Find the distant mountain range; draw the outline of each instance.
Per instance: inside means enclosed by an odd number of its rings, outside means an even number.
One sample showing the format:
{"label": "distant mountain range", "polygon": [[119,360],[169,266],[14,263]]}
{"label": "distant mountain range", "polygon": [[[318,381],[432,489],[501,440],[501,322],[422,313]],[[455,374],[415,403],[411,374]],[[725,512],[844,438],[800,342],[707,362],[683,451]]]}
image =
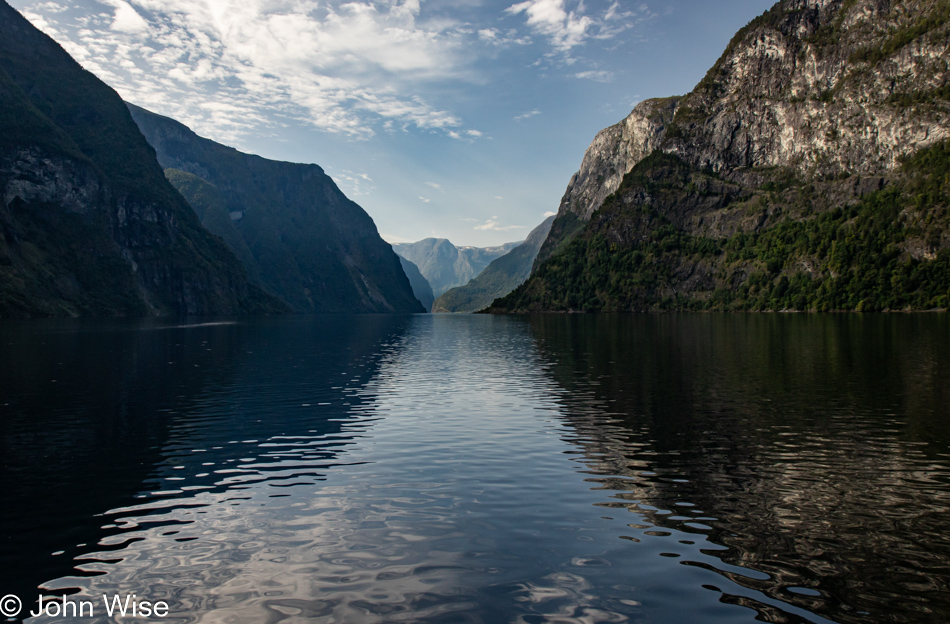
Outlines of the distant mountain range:
{"label": "distant mountain range", "polygon": [[431,286],[433,293],[437,297],[451,288],[465,284],[478,275],[493,261],[518,246],[520,242],[507,243],[500,246],[483,248],[473,247],[457,247],[446,239],[429,238],[413,243],[401,243],[391,245],[396,253],[415,264]]}
{"label": "distant mountain range", "polygon": [[250,277],[300,312],[423,312],[397,256],[380,237],[373,221],[361,207],[347,198],[319,166],[275,161],[244,153],[203,138],[176,121],[129,104],[131,115],[152,147],[169,180],[200,215],[207,229],[222,237],[247,268]]}
{"label": "distant mountain range", "polygon": [[475,312],[486,308],[496,299],[507,295],[524,282],[530,275],[535,258],[548,235],[555,217],[551,216],[531,232],[523,243],[511,249],[508,253],[495,259],[478,275],[466,284],[449,290],[437,298],[431,308],[433,312]]}
{"label": "distant mountain range", "polygon": [[113,90],[78,65],[57,43],[38,30],[5,2],[0,0],[0,255],[0,316],[135,315],[167,314],[192,315],[285,312],[287,306],[248,281],[247,272],[227,246],[201,226],[196,214],[167,180],[121,99]]}
{"label": "distant mountain range", "polygon": [[493,305],[493,312],[688,310],[875,310],[950,308],[950,51],[950,9],[947,2],[812,1],[784,0],[740,30],[702,81],[686,96],[644,101],[622,122],[597,134],[570,184],[529,280]]}

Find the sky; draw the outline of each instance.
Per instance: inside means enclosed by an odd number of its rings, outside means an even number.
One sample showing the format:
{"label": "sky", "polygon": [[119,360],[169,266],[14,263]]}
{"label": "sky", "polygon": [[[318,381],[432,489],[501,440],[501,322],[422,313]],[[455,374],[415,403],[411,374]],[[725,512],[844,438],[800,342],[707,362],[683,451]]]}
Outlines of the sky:
{"label": "sky", "polygon": [[343,0],[72,0],[60,1],[11,0],[11,4],[129,102],[183,122],[200,135],[267,158],[320,164],[346,194],[372,215],[383,238],[391,242],[411,242],[430,237],[447,238],[457,245],[490,246],[521,239],[554,211],[596,132],[623,119],[640,100],[688,93],[720,55],[735,32],[773,4],[773,0],[632,0]]}

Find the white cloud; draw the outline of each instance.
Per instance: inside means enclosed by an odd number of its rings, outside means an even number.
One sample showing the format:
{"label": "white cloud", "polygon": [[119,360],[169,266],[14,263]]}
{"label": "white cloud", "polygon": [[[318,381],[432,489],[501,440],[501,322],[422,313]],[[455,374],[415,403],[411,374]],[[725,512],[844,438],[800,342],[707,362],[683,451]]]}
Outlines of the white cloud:
{"label": "white cloud", "polygon": [[598,71],[590,70],[592,71],[587,71],[575,73],[573,77],[580,79],[587,79],[599,82],[608,82],[612,80],[613,74],[608,71]]}
{"label": "white cloud", "polygon": [[430,187],[437,190],[442,190],[442,186],[437,183],[431,182],[426,182],[425,184]]}
{"label": "white cloud", "polygon": [[330,174],[330,176],[346,195],[352,197],[369,195],[375,188],[375,184],[372,179],[368,174],[361,172],[355,172],[348,170],[339,170]]}
{"label": "white cloud", "polygon": [[504,11],[510,15],[517,15],[523,13],[527,16],[527,23],[534,31],[549,38],[555,49],[565,52],[582,43],[588,37],[588,29],[593,25],[593,20],[589,17],[581,14],[584,8],[582,1],[578,6],[578,11],[567,12],[564,7],[564,0],[528,0],[512,5]]}
{"label": "white cloud", "polygon": [[33,7],[37,10],[40,10],[45,13],[60,13],[68,10],[68,7],[56,2],[44,2]]}
{"label": "white cloud", "polygon": [[521,121],[532,117],[541,114],[541,110],[533,110],[517,116],[513,118],[516,121]]}
{"label": "white cloud", "polygon": [[431,200],[428,198],[421,196],[419,196],[418,199],[422,201],[424,203],[430,203]]}
{"label": "white cloud", "polygon": [[479,137],[483,136],[483,133],[477,130],[471,129],[465,132],[468,136],[475,137]]}
{"label": "white cloud", "polygon": [[419,95],[430,81],[467,80],[470,60],[465,53],[465,36],[450,23],[419,24],[420,0],[365,0],[326,2],[302,0],[99,0],[99,8],[74,19],[48,2],[34,4],[30,10],[44,21],[45,31],[56,30],[59,42],[83,65],[115,88],[125,99],[179,119],[199,131],[225,141],[287,118],[302,119],[322,130],[358,137],[370,137],[389,121],[399,126],[448,133],[463,123],[456,115],[432,104]]}
{"label": "white cloud", "polygon": [[[575,61],[570,55],[573,49],[584,44],[589,39],[611,39],[638,23],[655,17],[646,4],[641,4],[636,10],[622,10],[619,1],[613,2],[605,13],[600,17],[585,15],[586,9],[583,0],[578,0],[575,9],[569,11],[565,5],[565,0],[526,0],[510,6],[504,12],[510,16],[525,14],[527,26],[536,33],[547,38],[556,52],[563,54],[563,59],[568,65]],[[494,42],[499,40],[498,32],[493,30],[481,35],[484,40]]]}
{"label": "white cloud", "polygon": [[494,42],[499,40],[499,31],[493,27],[488,29],[483,29],[478,31],[479,38],[483,40],[483,41]]}
{"label": "white cloud", "polygon": [[475,226],[474,229],[481,231],[507,231],[519,229],[528,229],[524,226],[514,225],[503,226],[498,223],[498,217],[494,216],[481,225]]}
{"label": "white cloud", "polygon": [[546,218],[553,216],[554,216],[558,213],[551,211],[546,211],[543,216]]}
{"label": "white cloud", "polygon": [[519,37],[517,29],[510,29],[504,32],[496,28],[487,28],[476,31],[481,42],[495,46],[520,45],[528,45],[532,43],[531,37]]}
{"label": "white cloud", "polygon": [[114,4],[116,8],[111,28],[116,31],[128,33],[142,33],[148,31],[149,27],[148,22],[131,6],[128,3],[119,1]]}

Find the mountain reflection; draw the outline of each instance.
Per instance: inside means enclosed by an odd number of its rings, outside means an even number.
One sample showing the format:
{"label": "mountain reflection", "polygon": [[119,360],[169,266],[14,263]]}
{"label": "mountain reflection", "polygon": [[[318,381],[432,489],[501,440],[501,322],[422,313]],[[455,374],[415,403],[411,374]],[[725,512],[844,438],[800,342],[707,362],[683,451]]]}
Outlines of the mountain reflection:
{"label": "mountain reflection", "polygon": [[111,560],[109,552],[125,547],[140,527],[176,525],[182,543],[188,538],[186,527],[207,503],[194,495],[227,492],[226,500],[253,482],[268,481],[275,496],[289,484],[319,480],[355,434],[344,429],[358,418],[362,386],[375,375],[380,359],[405,329],[409,317],[366,316],[185,323],[162,321],[38,321],[0,324],[0,383],[3,508],[0,519],[4,547],[0,561],[0,584],[4,591],[35,601],[38,584],[64,576],[49,589],[72,591],[112,567],[84,561],[74,570],[74,557]]}
{"label": "mountain reflection", "polygon": [[[591,481],[603,490],[602,507],[628,509],[647,522],[633,521],[631,540],[675,529],[726,549],[708,551],[726,565],[712,565],[723,577],[767,596],[841,622],[920,622],[950,611],[948,515],[950,507],[950,443],[950,360],[947,319],[942,315],[911,316],[646,315],[627,317],[534,317],[530,325],[553,378],[566,390],[563,400],[565,416],[575,432],[568,437],[583,450]],[[723,590],[722,600],[755,608],[766,621],[799,621],[780,606]],[[711,567],[707,562],[683,560],[683,564]]]}
{"label": "mountain reflection", "polygon": [[[174,622],[519,623],[608,623],[895,622],[946,621],[948,601],[950,443],[947,415],[948,325],[942,316],[687,315],[502,317],[474,315],[261,318],[221,325],[169,326],[156,321],[3,324],[3,478],[12,502],[2,510],[4,592],[19,593],[30,608],[40,585],[46,594],[68,593],[101,606],[89,623],[106,622],[100,597],[135,594],[140,600],[167,602]],[[35,624],[67,619],[39,616]]]}

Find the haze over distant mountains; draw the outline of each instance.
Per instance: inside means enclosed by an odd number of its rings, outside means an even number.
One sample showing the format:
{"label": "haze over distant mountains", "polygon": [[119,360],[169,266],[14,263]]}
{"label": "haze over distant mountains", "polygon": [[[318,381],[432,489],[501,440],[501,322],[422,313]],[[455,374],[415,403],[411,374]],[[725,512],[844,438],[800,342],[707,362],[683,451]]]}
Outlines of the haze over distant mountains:
{"label": "haze over distant mountains", "polygon": [[429,238],[413,243],[400,243],[391,245],[396,253],[415,264],[429,283],[436,298],[451,288],[465,284],[482,272],[492,261],[518,246],[520,242],[506,243],[500,246],[483,248],[473,247],[457,247],[446,239]]}
{"label": "haze over distant mountains", "polygon": [[437,298],[431,308],[433,312],[475,312],[486,308],[496,299],[507,295],[524,282],[529,276],[536,257],[549,232],[555,217],[550,216],[530,233],[524,242],[513,248],[506,254],[495,259],[478,275],[465,285],[450,289]]}

